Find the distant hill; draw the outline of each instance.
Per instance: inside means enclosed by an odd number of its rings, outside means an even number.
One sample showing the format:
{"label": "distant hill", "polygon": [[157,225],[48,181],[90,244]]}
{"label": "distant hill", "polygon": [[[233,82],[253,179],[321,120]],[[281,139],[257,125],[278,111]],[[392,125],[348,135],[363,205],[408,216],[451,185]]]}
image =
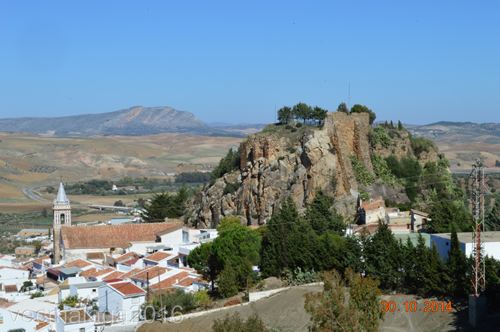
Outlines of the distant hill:
{"label": "distant hill", "polygon": [[179,111],[169,107],[147,107],[138,106],[112,112],[97,114],[89,114],[61,117],[43,118],[32,117],[0,119],[0,131],[19,132],[59,136],[76,135],[86,136],[99,135],[145,135],[161,133],[188,133],[204,135],[211,134],[219,134],[226,135],[231,134],[224,130],[209,126],[189,112]]}
{"label": "distant hill", "polygon": [[458,122],[442,121],[426,125],[408,128],[414,137],[418,137],[423,136],[436,142],[461,143],[470,143],[477,142],[493,144],[500,144],[500,124],[494,123],[486,123],[480,124],[469,122]]}

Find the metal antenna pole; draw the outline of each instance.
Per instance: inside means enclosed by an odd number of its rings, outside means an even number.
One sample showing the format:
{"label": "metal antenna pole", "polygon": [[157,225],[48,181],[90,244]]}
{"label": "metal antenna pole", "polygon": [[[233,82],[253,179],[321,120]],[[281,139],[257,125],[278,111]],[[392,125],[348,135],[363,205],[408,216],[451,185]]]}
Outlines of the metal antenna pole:
{"label": "metal antenna pole", "polygon": [[473,271],[472,276],[473,296],[478,297],[484,292],[485,286],[485,271],[484,246],[481,240],[481,232],[484,231],[484,198],[485,192],[483,191],[484,185],[484,164],[477,158],[472,167],[472,171],[470,175],[472,182],[471,188],[472,194],[472,198],[473,230],[472,234],[473,246],[473,251],[472,255],[473,259]]}

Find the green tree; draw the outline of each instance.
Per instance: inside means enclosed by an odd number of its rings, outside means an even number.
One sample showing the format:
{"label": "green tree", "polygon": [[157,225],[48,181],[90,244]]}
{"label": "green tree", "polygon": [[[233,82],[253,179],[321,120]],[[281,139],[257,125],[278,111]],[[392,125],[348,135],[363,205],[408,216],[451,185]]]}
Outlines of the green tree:
{"label": "green tree", "polygon": [[351,114],[354,113],[368,113],[369,115],[369,124],[371,124],[375,121],[376,117],[376,115],[372,110],[367,107],[363,105],[357,104],[356,104],[350,109]]}
{"label": "green tree", "polygon": [[142,197],[138,199],[137,202],[138,206],[142,208],[145,204],[146,202]]}
{"label": "green tree", "polygon": [[314,293],[310,292],[305,294],[305,309],[311,316],[311,321],[312,325],[309,331],[378,331],[383,320],[384,312],[382,311],[381,292],[378,288],[379,282],[368,277],[362,277],[351,269],[347,268],[344,279],[335,269],[332,273],[323,273],[324,284],[322,293]]}
{"label": "green tree", "polygon": [[468,269],[467,259],[464,252],[461,249],[457,234],[455,225],[452,225],[450,247],[448,254],[448,258],[446,261],[446,265],[447,273],[451,280],[449,287],[448,293],[458,297],[465,297],[469,295],[470,291],[470,281],[467,275]]}
{"label": "green tree", "polygon": [[293,119],[293,117],[292,108],[288,106],[285,106],[278,110],[278,121],[281,123],[286,123],[284,124],[290,123]]}
{"label": "green tree", "polygon": [[43,218],[47,218],[48,214],[47,210],[45,207],[42,211],[42,216]]}
{"label": "green tree", "polygon": [[143,207],[142,218],[147,222],[164,222],[165,218],[177,218],[183,215],[185,210],[185,203],[189,196],[189,191],[186,185],[184,183],[175,195],[172,195],[163,191],[158,194],[154,194],[151,199],[150,204]]}
{"label": "green tree", "polygon": [[263,322],[259,317],[257,313],[254,313],[248,317],[246,321],[240,318],[239,312],[235,312],[232,316],[226,315],[225,319],[216,319],[213,321],[212,330],[214,332],[267,332],[268,330],[265,326]]}
{"label": "green tree", "polygon": [[311,118],[317,121],[319,125],[322,125],[325,118],[328,112],[328,111],[317,106],[315,106],[312,112],[312,114]]}
{"label": "green tree", "polygon": [[37,253],[39,252],[43,245],[42,244],[40,241],[35,241],[33,244],[34,247]]}
{"label": "green tree", "polygon": [[496,199],[492,209],[491,210],[486,219],[486,227],[487,231],[496,231],[500,230],[500,199]]}
{"label": "green tree", "polygon": [[46,191],[50,194],[54,192],[55,190],[55,188],[51,186],[47,186]]}
{"label": "green tree", "polygon": [[121,207],[125,206],[123,202],[121,201],[123,200],[117,200],[119,201],[115,201],[114,206]]}
{"label": "green tree", "polygon": [[312,227],[318,235],[320,235],[328,231],[334,232],[340,235],[344,235],[345,231],[345,224],[342,215],[338,214],[336,210],[333,206],[335,202],[335,198],[330,196],[325,195],[321,189],[315,192],[315,197],[305,212],[305,220],[309,221]]}
{"label": "green tree", "polygon": [[219,292],[226,297],[230,297],[236,295],[238,292],[238,285],[239,285],[237,277],[236,272],[233,268],[230,261],[228,260],[224,268],[219,275],[217,283]]}
{"label": "green tree", "polygon": [[404,128],[400,120],[398,120],[398,130],[401,131],[404,129]]}
{"label": "green tree", "polygon": [[213,242],[208,242],[202,244],[191,251],[188,257],[188,264],[197,271],[197,273],[201,274],[204,279],[210,281],[212,287],[212,291],[214,291],[215,285],[215,281],[221,270],[218,260],[213,248]]}
{"label": "green tree", "polygon": [[224,217],[221,222],[217,228],[218,233],[220,234],[231,229],[239,227],[246,227],[241,224],[241,219],[237,217],[233,216],[229,216],[231,217]]}
{"label": "green tree", "polygon": [[211,180],[215,180],[222,177],[222,176],[235,170],[239,170],[240,166],[241,157],[240,156],[240,149],[234,152],[231,147],[225,157],[221,158],[218,165],[214,169],[211,173]]}
{"label": "green tree", "polygon": [[400,285],[400,264],[402,259],[399,245],[387,224],[379,220],[378,227],[376,233],[372,236],[365,249],[366,253],[366,273],[371,277],[380,281],[381,288],[387,290],[396,290]]}
{"label": "green tree", "polygon": [[337,109],[337,112],[342,112],[348,114],[350,113],[345,103],[343,102],[341,103],[340,103]]}
{"label": "green tree", "polygon": [[298,119],[302,119],[305,124],[306,119],[310,119],[313,113],[313,111],[312,107],[304,103],[300,102],[298,104],[294,105],[292,111],[294,118]]}

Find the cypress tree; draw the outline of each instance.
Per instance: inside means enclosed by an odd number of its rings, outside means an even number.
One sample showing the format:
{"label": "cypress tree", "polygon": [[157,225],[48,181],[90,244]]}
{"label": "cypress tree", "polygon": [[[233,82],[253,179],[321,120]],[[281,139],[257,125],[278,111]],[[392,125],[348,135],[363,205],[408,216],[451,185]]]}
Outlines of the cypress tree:
{"label": "cypress tree", "polygon": [[400,131],[404,129],[402,124],[400,120],[398,120],[398,130]]}
{"label": "cypress tree", "polygon": [[335,202],[335,198],[324,194],[321,189],[315,192],[315,197],[311,204],[307,209],[305,215],[305,219],[309,222],[316,233],[320,235],[328,231],[332,231],[340,235],[344,235],[346,227],[342,216],[337,213],[336,209],[332,208],[332,207]]}
{"label": "cypress tree", "polygon": [[460,297],[465,297],[469,295],[470,291],[470,282],[467,276],[468,269],[467,264],[467,260],[464,252],[461,250],[455,226],[455,224],[452,224],[452,228],[450,245],[450,249],[448,253],[449,257],[446,263],[446,269],[451,281],[449,285],[449,292],[455,296]]}

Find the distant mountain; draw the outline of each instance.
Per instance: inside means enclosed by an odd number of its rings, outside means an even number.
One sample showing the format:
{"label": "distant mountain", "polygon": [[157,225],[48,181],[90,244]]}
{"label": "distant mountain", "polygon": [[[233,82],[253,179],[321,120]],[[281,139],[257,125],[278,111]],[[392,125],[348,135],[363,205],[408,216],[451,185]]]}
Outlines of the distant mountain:
{"label": "distant mountain", "polygon": [[202,135],[215,134],[227,135],[228,132],[207,125],[190,112],[180,111],[170,107],[147,107],[137,106],[127,109],[106,113],[47,118],[41,118],[32,117],[0,119],[0,131],[23,132],[38,134],[46,134],[58,136],[75,135],[89,136],[94,135],[110,135],[114,134],[125,135],[143,135],[161,133],[189,133]]}
{"label": "distant mountain", "polygon": [[463,143],[478,142],[494,144],[500,144],[500,124],[494,123],[486,123],[480,124],[469,122],[456,122],[442,121],[426,125],[409,128],[409,130],[414,137],[418,137],[423,136],[436,142]]}

